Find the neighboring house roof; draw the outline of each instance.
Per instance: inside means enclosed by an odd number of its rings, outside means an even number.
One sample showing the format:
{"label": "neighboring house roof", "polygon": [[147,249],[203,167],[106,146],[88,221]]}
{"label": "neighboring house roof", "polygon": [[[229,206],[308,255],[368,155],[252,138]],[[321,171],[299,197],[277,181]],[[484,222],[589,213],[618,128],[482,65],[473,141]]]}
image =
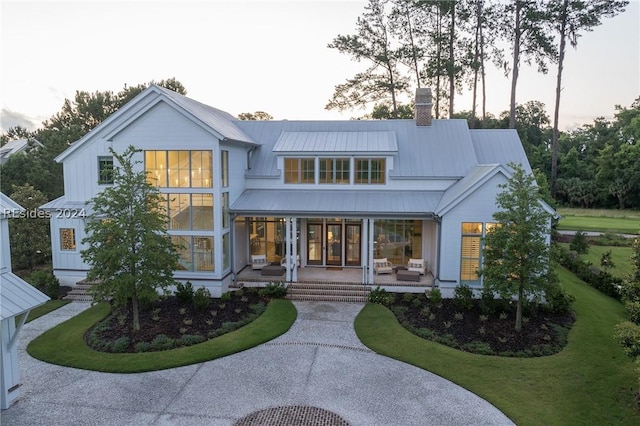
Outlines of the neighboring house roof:
{"label": "neighboring house roof", "polygon": [[15,140],[8,142],[0,148],[0,161],[3,162],[7,159],[12,155],[26,150],[30,146],[36,146],[41,147],[43,146],[40,142],[35,139],[31,138],[32,139],[23,139]]}
{"label": "neighboring house roof", "polygon": [[9,218],[18,214],[25,211],[25,209],[6,195],[0,192],[0,218]]}
{"label": "neighboring house roof", "polygon": [[17,276],[12,273],[8,272],[0,275],[1,286],[0,299],[0,320],[4,320],[13,317],[17,316],[34,308],[50,300],[49,297]]}
{"label": "neighboring house roof", "polygon": [[380,217],[428,217],[434,211],[443,193],[439,191],[360,190],[282,190],[248,189],[243,192],[230,208],[231,213],[257,216],[290,215],[313,217],[325,216],[358,217],[365,215]]}
{"label": "neighboring house roof", "polygon": [[[393,170],[389,173],[392,178],[405,178],[460,179],[472,168],[478,164],[466,120],[432,120],[432,126],[416,126],[415,120],[359,120],[337,121],[237,121],[236,125],[255,140],[262,144],[253,154],[251,160],[251,168],[247,173],[247,177],[276,177],[281,175],[276,166],[277,156],[285,153],[284,146],[299,147],[303,138],[318,141],[319,146],[330,147],[330,135],[343,137],[350,132],[363,133],[382,144],[386,144],[387,154],[393,152],[394,160]],[[358,152],[358,137],[344,138],[346,144],[343,152]],[[394,133],[397,147],[394,153],[392,142],[389,133]],[[289,136],[282,138],[285,133],[294,133],[295,144],[289,140]],[[372,151],[372,155],[381,155],[385,153]],[[337,151],[330,151],[334,156]]]}
{"label": "neighboring house roof", "polygon": [[[16,316],[44,303],[50,298],[9,271],[5,272],[0,275],[0,320],[2,320]],[[25,209],[3,193],[0,193],[0,218],[4,220],[19,213],[24,211]],[[9,245],[9,241],[2,240],[0,243],[3,244],[2,251]]]}
{"label": "neighboring house roof", "polygon": [[398,146],[395,133],[390,131],[361,131],[339,132],[335,131],[323,132],[290,132],[286,131],[281,133],[273,148],[273,152],[277,152],[290,153],[294,152],[307,153],[347,153],[356,152],[360,153],[364,152],[371,153],[394,153],[398,151]]}
{"label": "neighboring house roof", "polygon": [[39,209],[52,212],[59,211],[67,211],[76,212],[77,214],[74,213],[74,217],[82,217],[89,216],[93,214],[92,203],[85,203],[81,201],[67,201],[65,196],[61,196],[42,205]]}
{"label": "neighboring house roof", "polygon": [[127,103],[84,136],[55,158],[56,162],[61,162],[70,155],[77,151],[89,140],[98,135],[110,139],[126,128],[138,118],[159,103],[164,102],[182,113],[188,118],[210,131],[222,140],[238,142],[254,145],[258,145],[254,140],[235,125],[237,120],[230,114],[188,98],[173,91],[155,85],[151,85],[132,100]]}

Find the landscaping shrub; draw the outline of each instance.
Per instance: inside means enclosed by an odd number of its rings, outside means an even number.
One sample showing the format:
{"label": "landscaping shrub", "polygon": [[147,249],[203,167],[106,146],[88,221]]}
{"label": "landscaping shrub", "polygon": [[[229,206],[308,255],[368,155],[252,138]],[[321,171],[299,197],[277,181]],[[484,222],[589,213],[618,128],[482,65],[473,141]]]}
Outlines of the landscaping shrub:
{"label": "landscaping shrub", "polygon": [[625,353],[631,358],[635,358],[640,356],[640,326],[629,321],[628,321],[615,325],[615,338],[622,347]]}
{"label": "landscaping shrub", "polygon": [[38,270],[33,273],[30,280],[33,286],[43,292],[53,300],[59,299],[61,295],[60,292],[60,285],[59,280],[55,277],[50,269],[49,270],[41,269],[43,270]]}
{"label": "landscaping shrub", "polygon": [[210,306],[212,301],[210,291],[204,287],[201,287],[196,290],[193,296],[193,302],[196,309],[201,310],[205,310]]}
{"label": "landscaping shrub", "polygon": [[175,296],[183,303],[187,304],[192,302],[194,297],[194,290],[191,282],[187,281],[186,284],[178,283],[177,282]]}
{"label": "landscaping shrub", "polygon": [[631,322],[635,323],[640,325],[640,300],[634,300],[632,301],[630,300],[625,302],[625,308],[627,312],[628,318]]}
{"label": "landscaping shrub", "polygon": [[182,336],[182,344],[186,346],[189,346],[201,343],[207,340],[206,337],[198,335],[188,335],[186,334]]}
{"label": "landscaping shrub", "polygon": [[474,297],[473,296],[473,290],[469,286],[465,284],[461,284],[461,285],[455,288],[454,293],[453,302],[455,305],[464,309],[471,309],[473,306]]}
{"label": "landscaping shrub", "polygon": [[273,282],[270,283],[259,291],[260,296],[264,298],[283,298],[286,294],[286,288],[283,283],[277,283]]}
{"label": "landscaping shrub", "polygon": [[570,310],[572,304],[575,300],[575,297],[573,295],[569,294],[558,284],[548,287],[545,295],[546,303],[545,307],[548,311],[553,312],[566,312]]}
{"label": "landscaping shrub", "polygon": [[442,294],[440,289],[438,288],[433,288],[429,293],[428,297],[431,303],[435,305],[438,305],[442,303]]}
{"label": "landscaping shrub", "polygon": [[589,250],[589,245],[584,232],[578,230],[574,236],[569,246],[570,250],[574,251],[579,254],[587,254]]}
{"label": "landscaping shrub", "polygon": [[613,276],[608,272],[600,270],[589,263],[582,260],[574,253],[568,251],[562,247],[558,247],[554,252],[559,263],[574,273],[583,281],[607,295],[621,300],[621,295],[620,290],[624,284],[622,279]]}
{"label": "landscaping shrub", "polygon": [[151,350],[156,351],[167,350],[173,348],[175,344],[174,340],[165,335],[161,334],[157,335],[151,343]]}
{"label": "landscaping shrub", "polygon": [[389,293],[384,289],[379,286],[378,285],[375,289],[370,292],[369,297],[369,302],[372,303],[384,305],[389,305],[390,302]]}

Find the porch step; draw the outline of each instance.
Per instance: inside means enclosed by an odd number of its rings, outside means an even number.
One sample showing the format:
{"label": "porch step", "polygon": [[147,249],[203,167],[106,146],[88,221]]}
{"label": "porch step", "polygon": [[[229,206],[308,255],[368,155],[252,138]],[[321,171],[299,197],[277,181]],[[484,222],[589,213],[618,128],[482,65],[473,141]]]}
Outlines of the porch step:
{"label": "porch step", "polygon": [[304,283],[292,283],[287,286],[287,294],[286,298],[290,300],[309,301],[331,301],[367,303],[371,287],[356,283],[341,283],[337,284],[329,283],[314,283],[306,282]]}
{"label": "porch step", "polygon": [[[92,302],[93,300],[92,296],[88,294],[88,290],[93,286],[90,284],[76,284],[67,294],[62,300],[67,300],[79,302]],[[79,282],[85,282],[84,280]]]}

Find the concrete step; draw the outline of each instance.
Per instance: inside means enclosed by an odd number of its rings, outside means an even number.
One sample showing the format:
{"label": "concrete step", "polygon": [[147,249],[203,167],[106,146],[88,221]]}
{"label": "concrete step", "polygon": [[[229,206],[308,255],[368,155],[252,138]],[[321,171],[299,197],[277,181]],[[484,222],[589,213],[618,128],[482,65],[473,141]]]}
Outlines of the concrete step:
{"label": "concrete step", "polygon": [[90,284],[75,284],[72,288],[63,299],[64,300],[76,301],[81,302],[93,302],[92,296],[88,292],[92,285]]}
{"label": "concrete step", "polygon": [[368,299],[371,287],[356,283],[314,283],[306,282],[304,283],[292,283],[287,286],[287,298],[291,300],[312,301],[330,301],[357,302],[366,303]]}

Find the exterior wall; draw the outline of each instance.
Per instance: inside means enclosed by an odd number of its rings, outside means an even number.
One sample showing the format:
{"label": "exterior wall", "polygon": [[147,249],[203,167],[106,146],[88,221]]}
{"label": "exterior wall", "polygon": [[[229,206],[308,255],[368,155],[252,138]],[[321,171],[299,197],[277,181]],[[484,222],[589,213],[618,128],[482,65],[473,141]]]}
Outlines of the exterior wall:
{"label": "exterior wall", "polygon": [[[51,220],[51,231],[52,254],[53,272],[62,285],[74,285],[79,281],[85,278],[89,267],[82,259],[80,253],[86,247],[80,243],[86,237],[85,228],[85,220],[78,218],[71,219],[57,217],[56,213],[52,213]],[[59,230],[64,228],[71,228],[75,230],[75,236],[76,250],[61,250],[62,244]]]}
{"label": "exterior wall", "polygon": [[11,272],[11,267],[10,246],[9,241],[8,220],[4,219],[0,219],[0,273]]}
{"label": "exterior wall", "polygon": [[444,289],[452,288],[458,285],[460,281],[461,247],[461,240],[462,236],[461,227],[462,222],[495,222],[492,215],[496,209],[495,199],[499,191],[498,185],[507,181],[506,177],[501,174],[496,175],[462,201],[442,218],[442,232],[440,254],[439,286],[443,288],[443,296],[445,293]]}
{"label": "exterior wall", "polygon": [[0,364],[2,367],[0,389],[0,409],[6,409],[21,395],[20,388],[16,386],[19,385],[19,371],[17,349],[16,345],[10,346],[10,339],[15,336],[16,332],[15,321],[15,317],[10,317],[1,321],[1,333]]}

